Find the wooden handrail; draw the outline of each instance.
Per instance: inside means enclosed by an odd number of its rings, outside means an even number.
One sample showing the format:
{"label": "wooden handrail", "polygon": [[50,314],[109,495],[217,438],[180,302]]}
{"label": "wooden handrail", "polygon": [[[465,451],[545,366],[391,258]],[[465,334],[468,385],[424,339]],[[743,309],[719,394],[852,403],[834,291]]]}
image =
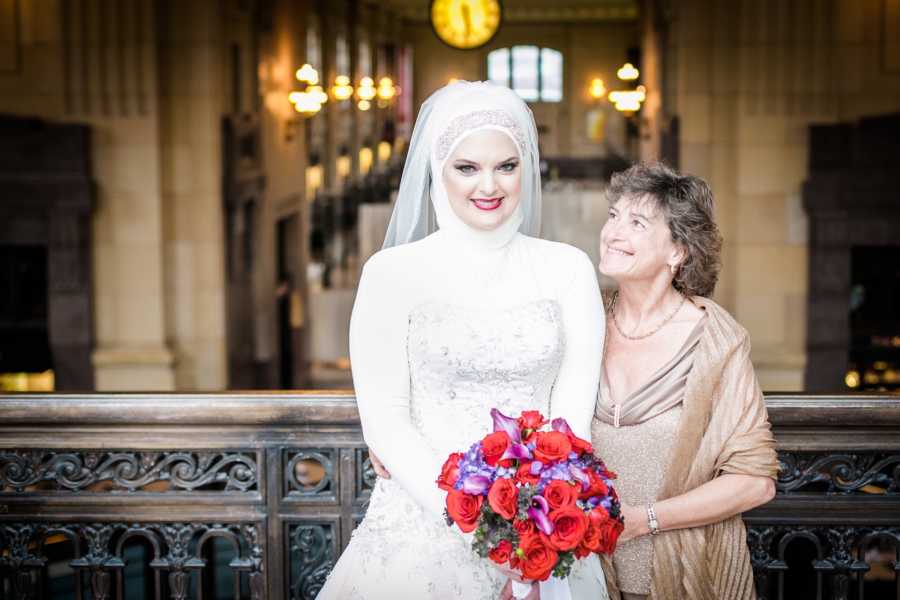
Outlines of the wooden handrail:
{"label": "wooden handrail", "polygon": [[[0,427],[27,424],[66,426],[77,424],[131,424],[140,423],[166,425],[292,425],[329,424],[352,425],[359,420],[353,391],[317,391],[265,391],[206,393],[180,393],[0,394]],[[854,394],[816,395],[797,393],[768,393],[765,399],[773,427],[792,426],[814,427],[832,425],[881,428],[900,427],[900,395],[864,393]]]}

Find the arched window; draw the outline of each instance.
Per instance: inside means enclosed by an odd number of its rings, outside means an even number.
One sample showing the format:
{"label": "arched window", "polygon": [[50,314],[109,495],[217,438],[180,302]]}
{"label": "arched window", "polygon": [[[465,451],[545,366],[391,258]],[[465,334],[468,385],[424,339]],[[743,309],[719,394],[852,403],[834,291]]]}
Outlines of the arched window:
{"label": "arched window", "polygon": [[495,83],[508,86],[518,93],[527,102],[558,102],[562,100],[563,68],[562,54],[557,50],[532,46],[514,46],[510,48],[502,48],[490,52],[487,59],[488,79]]}

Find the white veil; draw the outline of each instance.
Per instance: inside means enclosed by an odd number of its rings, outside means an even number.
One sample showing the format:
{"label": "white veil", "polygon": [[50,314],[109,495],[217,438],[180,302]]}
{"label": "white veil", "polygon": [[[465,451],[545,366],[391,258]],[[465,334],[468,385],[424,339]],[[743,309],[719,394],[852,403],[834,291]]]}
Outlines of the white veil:
{"label": "white veil", "polygon": [[541,189],[537,132],[532,112],[523,100],[508,88],[485,82],[468,82],[462,81],[447,85],[430,96],[421,106],[413,131],[394,208],[383,246],[387,248],[420,240],[441,227],[451,226],[450,221],[458,221],[449,206],[440,176],[433,178],[432,173],[440,174],[444,162],[463,138],[472,133],[486,129],[500,130],[510,136],[519,150],[522,170],[521,197],[516,216],[519,232],[536,237],[540,232],[541,210]]}

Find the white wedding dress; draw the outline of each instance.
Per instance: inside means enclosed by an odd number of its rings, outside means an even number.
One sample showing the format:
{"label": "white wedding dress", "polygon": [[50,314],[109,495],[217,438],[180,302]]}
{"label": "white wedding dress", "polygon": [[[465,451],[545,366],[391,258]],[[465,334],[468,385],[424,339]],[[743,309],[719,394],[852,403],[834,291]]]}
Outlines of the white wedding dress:
{"label": "white wedding dress", "polygon": [[[537,131],[529,108],[511,89],[487,83],[457,82],[437,91],[420,107],[384,248],[365,264],[351,318],[350,347],[354,385],[364,438],[392,475],[390,480],[379,479],[372,493],[368,510],[318,596],[319,600],[496,599],[506,579],[490,562],[470,550],[471,537],[448,525],[443,517],[446,495],[435,482],[449,453],[464,450],[492,430],[491,408],[512,416],[533,408],[551,418],[565,417],[576,434],[588,440],[599,380],[605,322],[595,270],[586,255],[573,247],[523,235],[539,231],[541,198]],[[521,170],[519,197],[514,213],[493,229],[476,229],[464,223],[451,208],[442,175],[445,162],[462,139],[482,130],[502,131],[517,147]],[[572,600],[601,600],[608,597],[597,558],[580,562],[567,583],[546,588],[548,592],[570,591]],[[485,199],[504,192],[488,189],[493,179],[480,179],[478,193]]]}
{"label": "white wedding dress", "polygon": [[[603,315],[594,268],[585,254],[569,246],[528,237],[507,229],[459,245],[459,236],[441,230],[423,240],[379,252],[365,267],[350,328],[354,381],[366,441],[391,471],[391,480],[378,479],[365,516],[321,592],[318,599],[441,599],[494,600],[507,579],[470,549],[471,538],[448,526],[442,517],[445,494],[435,484],[442,463],[451,452],[463,450],[492,430],[491,407],[512,416],[533,408],[548,416],[565,416],[577,433],[587,440],[596,391],[603,332]],[[573,599],[600,600],[607,597],[598,561],[593,557],[579,563],[569,580]]]}

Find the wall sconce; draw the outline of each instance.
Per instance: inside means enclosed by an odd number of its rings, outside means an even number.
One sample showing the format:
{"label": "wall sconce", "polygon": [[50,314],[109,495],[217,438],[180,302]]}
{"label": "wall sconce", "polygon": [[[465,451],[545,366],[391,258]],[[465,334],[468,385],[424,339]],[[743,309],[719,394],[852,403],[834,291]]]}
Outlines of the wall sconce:
{"label": "wall sconce", "polygon": [[599,100],[603,99],[606,95],[607,89],[602,79],[598,78],[595,78],[591,80],[589,88],[589,92],[591,96],[594,100]]}
{"label": "wall sconce", "polygon": [[310,64],[304,64],[301,68],[297,70],[295,75],[297,80],[301,83],[301,89],[293,91],[287,96],[294,107],[295,111],[305,116],[313,116],[321,110],[321,106],[329,99],[320,85],[318,73]]}
{"label": "wall sconce", "polygon": [[359,151],[358,157],[359,159],[359,167],[362,174],[367,174],[370,172],[373,160],[373,152],[370,147],[364,146]]}
{"label": "wall sconce", "polygon": [[339,75],[335,77],[334,85],[331,88],[331,94],[334,99],[338,101],[344,101],[349,99],[354,93],[354,89],[352,85],[350,85],[350,77],[343,75]]}
{"label": "wall sconce", "polygon": [[356,91],[356,95],[358,99],[358,108],[363,111],[368,111],[371,107],[371,100],[376,97],[377,91],[374,85],[374,80],[370,77],[366,76],[361,79]]}
{"label": "wall sconce", "polygon": [[646,88],[642,85],[633,90],[619,90],[609,92],[608,98],[614,105],[617,110],[626,114],[632,114],[640,110],[642,104],[646,99]]}
{"label": "wall sconce", "polygon": [[617,76],[620,80],[625,81],[634,81],[638,79],[640,75],[639,70],[633,66],[630,62],[626,62],[623,66],[619,68],[617,72]]}
{"label": "wall sconce", "polygon": [[335,167],[335,171],[338,178],[343,179],[350,175],[351,167],[351,157],[347,154],[343,154],[336,157]]}
{"label": "wall sconce", "polygon": [[318,73],[310,64],[306,63],[301,68],[297,70],[295,76],[298,81],[312,85],[317,85],[319,82],[319,78]]}
{"label": "wall sconce", "polygon": [[323,168],[321,164],[309,165],[306,170],[306,196],[308,202],[313,202],[318,191],[322,186],[324,178]]}
{"label": "wall sconce", "polygon": [[388,105],[390,101],[401,93],[399,86],[394,85],[393,80],[389,77],[382,77],[379,81],[377,89],[377,95],[380,107],[384,107]]}
{"label": "wall sconce", "polygon": [[392,152],[392,147],[389,141],[380,141],[377,146],[377,155],[379,163],[384,163],[388,162],[391,156]]}

